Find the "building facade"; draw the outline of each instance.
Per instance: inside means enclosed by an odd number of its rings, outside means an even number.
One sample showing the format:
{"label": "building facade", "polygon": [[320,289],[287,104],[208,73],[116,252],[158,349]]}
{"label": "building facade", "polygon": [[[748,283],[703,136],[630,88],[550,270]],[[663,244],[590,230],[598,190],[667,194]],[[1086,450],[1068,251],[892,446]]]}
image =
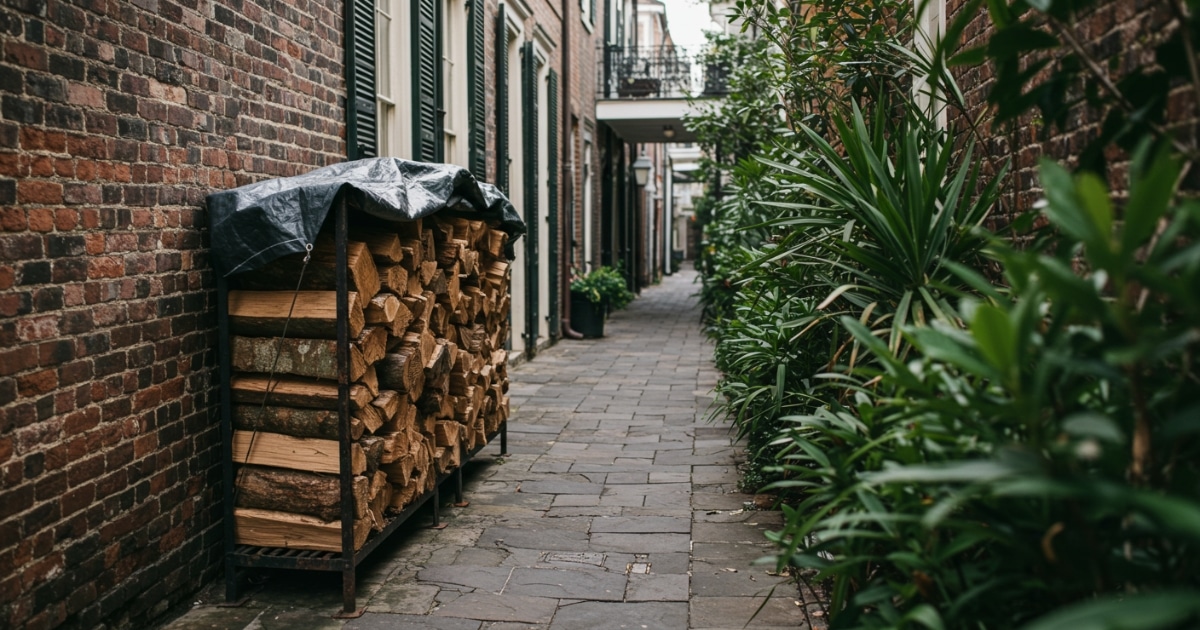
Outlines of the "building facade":
{"label": "building facade", "polygon": [[0,513],[0,627],[145,627],[220,575],[222,548],[215,346],[216,312],[204,200],[208,193],[362,157],[385,156],[458,164],[506,191],[531,228],[514,265],[511,348],[527,360],[563,334],[570,272],[599,261],[601,131],[595,115],[597,59],[607,22],[597,0],[299,0],[283,3],[248,0],[139,0],[135,2],[21,0],[0,6]]}

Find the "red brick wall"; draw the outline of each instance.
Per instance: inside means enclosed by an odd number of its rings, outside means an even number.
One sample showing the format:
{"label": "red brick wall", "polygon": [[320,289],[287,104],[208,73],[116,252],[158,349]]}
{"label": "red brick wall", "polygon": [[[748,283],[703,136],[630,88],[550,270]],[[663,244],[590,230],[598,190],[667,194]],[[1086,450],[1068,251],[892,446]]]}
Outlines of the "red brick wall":
{"label": "red brick wall", "polygon": [[208,263],[204,197],[209,192],[267,177],[291,175],[343,159],[342,1],[334,0],[132,0],[12,0],[0,11],[0,466],[0,627],[143,627],[217,574],[221,548],[218,439],[214,382],[214,279]]}
{"label": "red brick wall", "polygon": [[[596,0],[596,13],[590,21],[591,31],[585,24],[579,0],[568,0],[569,12],[567,20],[570,29],[570,82],[563,87],[566,92],[564,98],[570,105],[573,117],[572,128],[567,130],[570,154],[564,155],[563,168],[570,168],[573,155],[573,171],[563,170],[563,180],[571,179],[570,191],[573,199],[564,199],[564,211],[573,211],[574,217],[570,223],[573,233],[565,236],[568,245],[564,249],[564,269],[567,274],[572,269],[583,269],[583,254],[584,250],[583,183],[584,156],[583,151],[584,131],[591,133],[593,145],[593,169],[596,164],[596,136],[594,118],[599,57],[597,53],[603,37],[603,0]],[[576,244],[573,251],[569,248],[571,240]],[[565,258],[567,252],[574,254],[570,259]],[[598,214],[596,204],[592,210]]]}
{"label": "red brick wall", "polygon": [[[995,165],[1010,159],[1010,185],[1004,199],[1004,212],[995,218],[996,227],[1001,227],[1017,214],[1030,210],[1043,193],[1036,178],[1039,158],[1048,157],[1071,165],[1089,141],[1097,136],[1104,113],[1082,104],[1071,112],[1065,129],[1052,128],[1048,133],[1034,110],[1011,127],[991,128],[989,115],[984,117],[982,151]],[[1135,2],[1131,0],[1104,0],[1082,15],[1072,29],[1090,53],[1106,67],[1113,60],[1112,78],[1116,80],[1132,68],[1154,61],[1154,47],[1167,38],[1176,26],[1167,3]],[[969,117],[976,119],[987,109],[986,99],[992,85],[993,69],[989,64],[961,69],[957,74],[957,80],[966,97]],[[1186,86],[1179,86],[1172,95],[1170,118],[1184,128],[1196,120],[1195,100]],[[986,10],[981,10],[964,32],[962,47],[966,49],[985,44],[991,32]],[[1124,189],[1127,175],[1125,157],[1118,151],[1110,151],[1109,186],[1116,190]],[[967,0],[947,0],[947,22],[956,19]]]}

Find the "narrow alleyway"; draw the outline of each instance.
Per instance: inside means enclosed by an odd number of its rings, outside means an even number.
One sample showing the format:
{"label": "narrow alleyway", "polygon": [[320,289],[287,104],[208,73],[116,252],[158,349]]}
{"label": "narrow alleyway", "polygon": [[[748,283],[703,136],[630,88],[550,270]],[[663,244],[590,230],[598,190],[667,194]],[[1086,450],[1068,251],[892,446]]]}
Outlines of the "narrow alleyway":
{"label": "narrow alleyway", "polygon": [[284,572],[261,574],[261,585],[242,608],[218,608],[223,591],[216,584],[189,613],[167,627],[173,630],[208,628],[509,629],[664,629],[803,628],[805,618],[795,586],[770,574],[771,565],[752,566],[753,561],[771,550],[760,532],[778,527],[779,513],[744,510],[750,497],[736,492],[738,454],[725,427],[704,420],[716,379],[709,346],[700,331],[692,272],[684,271],[645,291],[627,310],[612,315],[602,340],[565,341],[510,371],[513,412],[509,427],[509,455],[500,458],[498,445],[490,445],[467,467],[466,507],[443,509],[444,530],[414,528],[396,535],[359,569],[359,600],[368,612],[358,620],[332,620],[341,605],[338,575]]}

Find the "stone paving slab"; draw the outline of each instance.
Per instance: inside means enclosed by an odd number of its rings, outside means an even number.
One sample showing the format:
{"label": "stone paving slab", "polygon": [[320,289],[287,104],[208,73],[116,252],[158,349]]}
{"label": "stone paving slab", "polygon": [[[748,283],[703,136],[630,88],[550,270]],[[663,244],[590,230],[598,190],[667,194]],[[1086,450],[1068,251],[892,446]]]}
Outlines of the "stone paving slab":
{"label": "stone paving slab", "polygon": [[614,533],[592,533],[591,538],[591,549],[598,551],[620,551],[638,553],[688,552],[691,544],[690,536],[686,534],[636,534]]}
{"label": "stone paving slab", "polygon": [[686,602],[611,603],[584,602],[563,607],[559,610],[550,626],[550,630],[613,630],[617,629],[658,630],[677,630],[688,627],[688,611]]}
{"label": "stone paving slab", "polygon": [[689,597],[689,576],[685,574],[644,574],[640,575],[634,574],[629,576],[625,597],[626,601],[632,602],[643,601],[687,601]]}
{"label": "stone paving slab", "polygon": [[598,533],[681,533],[685,534],[690,532],[692,525],[690,518],[651,516],[621,516],[623,517],[600,518],[594,519],[590,530],[593,534]]}
{"label": "stone paving slab", "polygon": [[754,544],[763,540],[764,533],[769,527],[756,523],[752,525],[746,522],[729,522],[725,523],[713,522],[696,522],[692,528],[692,539],[698,543],[704,542],[723,543],[739,543]]}
{"label": "stone paving slab", "polygon": [[452,617],[490,621],[533,623],[548,623],[555,614],[559,603],[557,599],[516,595],[502,595],[487,593],[469,593],[434,611],[433,616]]}
{"label": "stone paving slab", "polygon": [[505,594],[512,594],[600,601],[623,601],[627,579],[623,573],[566,569],[551,569],[519,568],[514,570],[510,579],[504,589]]}
{"label": "stone paving slab", "polygon": [[762,568],[736,567],[722,567],[718,565],[699,566],[701,563],[693,563],[691,586],[692,595],[699,596],[784,597],[796,599],[796,588],[786,588],[788,579],[771,576]]}
{"label": "stone paving slab", "polygon": [[434,566],[420,570],[417,574],[417,579],[424,583],[455,587],[463,587],[498,593],[504,589],[512,573],[512,569],[505,567],[472,567],[466,570],[460,565]]}
{"label": "stone paving slab", "polygon": [[804,620],[804,614],[796,600],[791,598],[769,598],[764,606],[762,599],[746,597],[697,597],[693,596],[690,601],[690,628],[697,630],[726,630],[737,628],[805,630],[810,627]]}
{"label": "stone paving slab", "polygon": [[358,570],[358,605],[367,612],[353,621],[332,618],[341,608],[340,574],[275,571],[250,572],[258,585],[242,608],[219,608],[224,586],[220,581],[199,595],[194,609],[165,627],[171,630],[377,629],[480,630],[727,630],[735,628],[807,628],[803,605],[816,599],[787,580],[768,574],[773,566],[751,564],[773,550],[762,533],[782,523],[777,513],[754,511],[752,496],[737,493],[737,467],[744,459],[727,426],[707,422],[717,373],[711,362],[712,349],[699,326],[693,271],[684,271],[647,290],[625,310],[612,314],[602,340],[565,340],[510,368],[512,415],[508,428],[509,453],[501,456],[497,444],[489,445],[464,467],[465,507],[453,507],[444,491],[441,516],[445,529],[423,529],[428,510],[379,548]]}
{"label": "stone paving slab", "polygon": [[346,623],[345,628],[356,630],[478,630],[483,622],[467,619],[430,617],[426,615],[387,614],[368,612],[358,619],[352,620]]}

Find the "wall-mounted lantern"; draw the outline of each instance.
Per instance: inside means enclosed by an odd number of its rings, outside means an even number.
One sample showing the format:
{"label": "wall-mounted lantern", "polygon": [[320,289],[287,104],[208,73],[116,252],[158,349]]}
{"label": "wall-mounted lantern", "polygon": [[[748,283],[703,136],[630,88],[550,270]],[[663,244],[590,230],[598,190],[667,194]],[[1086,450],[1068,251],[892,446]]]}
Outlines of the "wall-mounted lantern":
{"label": "wall-mounted lantern", "polygon": [[634,175],[635,181],[638,186],[645,186],[649,180],[652,167],[652,163],[644,152],[631,164]]}

